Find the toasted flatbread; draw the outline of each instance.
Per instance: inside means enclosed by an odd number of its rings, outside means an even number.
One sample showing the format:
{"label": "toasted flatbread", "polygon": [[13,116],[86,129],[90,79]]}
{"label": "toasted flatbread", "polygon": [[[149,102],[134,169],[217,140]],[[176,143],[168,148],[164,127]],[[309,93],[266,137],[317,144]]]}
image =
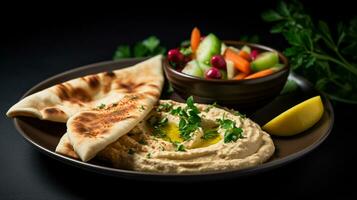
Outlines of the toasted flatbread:
{"label": "toasted flatbread", "polygon": [[[119,101],[127,95],[140,93],[151,96],[154,100],[159,98],[163,83],[162,60],[162,56],[156,56],[131,67],[117,70],[110,72],[105,72],[86,76],[68,81],[51,87],[26,97],[11,107],[7,113],[8,117],[25,116],[36,117],[40,119],[59,122],[66,122],[72,116],[82,111],[117,103]],[[151,105],[152,101],[150,100],[147,105]],[[146,98],[141,96],[139,98]]]}

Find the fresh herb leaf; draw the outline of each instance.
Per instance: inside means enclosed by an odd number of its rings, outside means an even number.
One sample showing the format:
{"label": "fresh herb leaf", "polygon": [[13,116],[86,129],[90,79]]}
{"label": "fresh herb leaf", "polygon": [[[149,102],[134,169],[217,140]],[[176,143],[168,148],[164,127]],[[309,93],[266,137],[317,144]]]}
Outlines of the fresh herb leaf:
{"label": "fresh herb leaf", "polygon": [[154,117],[150,118],[149,122],[153,128],[153,134],[155,137],[164,138],[166,137],[166,133],[164,132],[163,132],[162,128],[168,124],[168,119],[167,117],[160,119],[157,118],[157,117]]}
{"label": "fresh herb leaf", "polygon": [[124,58],[130,58],[131,56],[130,47],[127,45],[121,45],[117,47],[117,49],[114,54],[113,60],[118,60]]}
{"label": "fresh herb leaf", "polygon": [[357,103],[357,17],[355,17],[348,23],[341,22],[337,24],[336,31],[332,29],[328,22],[313,20],[310,15],[306,13],[302,4],[298,1],[294,0],[289,3],[280,2],[275,10],[266,11],[262,15],[263,20],[276,23],[271,30],[272,33],[278,33],[282,34],[290,46],[283,53],[288,57],[293,70],[310,80],[315,86],[315,88],[323,92],[333,100],[349,103]]}
{"label": "fresh herb leaf", "polygon": [[145,139],[141,139],[140,141],[139,139],[139,144],[146,145],[148,144],[146,140]]}
{"label": "fresh herb leaf", "polygon": [[224,117],[221,119],[216,120],[219,122],[220,126],[220,128],[225,129],[224,138],[224,143],[235,142],[239,139],[244,138],[242,132],[243,134],[243,130],[241,129],[242,128],[236,127],[236,123],[234,121],[227,119],[225,119]]}
{"label": "fresh herb leaf", "polygon": [[172,110],[173,106],[172,104],[168,103],[163,103],[159,105],[156,109],[157,112],[170,112]]}
{"label": "fresh herb leaf", "polygon": [[246,115],[241,113],[238,111],[233,110],[232,113],[233,114],[236,116],[239,116],[244,119],[245,117],[246,119]]}
{"label": "fresh herb leaf", "polygon": [[186,101],[186,107],[184,108],[179,107],[172,109],[170,113],[174,115],[176,115],[180,117],[179,123],[179,127],[180,137],[184,139],[185,141],[191,139],[192,135],[192,133],[198,129],[201,125],[201,117],[199,116],[200,112],[196,106],[194,105],[194,101],[192,96],[190,96]]}
{"label": "fresh herb leaf", "polygon": [[157,37],[153,36],[151,36],[142,41],[137,43],[132,47],[128,45],[121,45],[117,47],[117,49],[114,54],[113,58],[114,60],[118,60],[124,58],[139,57],[143,57],[154,56],[158,54],[163,54],[166,52],[166,48],[162,46],[160,46],[160,41]]}
{"label": "fresh herb leaf", "polygon": [[182,144],[178,142],[172,142],[173,146],[174,146],[176,151],[181,151],[182,152],[186,151],[185,146]]}
{"label": "fresh herb leaf", "polygon": [[102,103],[96,108],[100,109],[104,109],[106,106],[106,105]]}
{"label": "fresh herb leaf", "polygon": [[146,158],[150,159],[151,157],[151,153],[150,152],[146,154]]}
{"label": "fresh herb leaf", "polygon": [[205,140],[216,138],[219,134],[217,130],[218,129],[210,129],[205,131],[203,136],[201,138]]}
{"label": "fresh herb leaf", "polygon": [[139,107],[139,111],[144,111],[145,109],[146,108],[142,105]]}
{"label": "fresh herb leaf", "polygon": [[128,151],[129,156],[130,155],[132,155],[136,152],[134,150],[130,148]]}

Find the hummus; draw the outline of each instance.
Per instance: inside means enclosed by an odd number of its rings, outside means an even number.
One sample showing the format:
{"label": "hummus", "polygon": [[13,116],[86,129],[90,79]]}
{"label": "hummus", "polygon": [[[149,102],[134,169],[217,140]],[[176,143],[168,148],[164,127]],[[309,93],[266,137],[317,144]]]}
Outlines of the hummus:
{"label": "hummus", "polygon": [[[119,140],[109,146],[98,154],[97,158],[110,162],[114,167],[134,170],[167,173],[188,173],[212,171],[218,171],[232,169],[242,169],[258,165],[266,161],[271,157],[275,150],[273,142],[269,135],[265,132],[255,123],[249,119],[225,110],[209,105],[195,104],[198,108],[200,120],[199,126],[194,127],[188,135],[184,136],[181,129],[183,126],[179,115],[172,114],[171,110],[177,110],[178,106],[183,109],[188,105],[168,100],[161,100],[158,109],[154,109],[145,119],[126,135],[122,136]],[[222,120],[229,122],[234,125],[235,132],[221,124]],[[229,135],[234,132],[235,134]]]}

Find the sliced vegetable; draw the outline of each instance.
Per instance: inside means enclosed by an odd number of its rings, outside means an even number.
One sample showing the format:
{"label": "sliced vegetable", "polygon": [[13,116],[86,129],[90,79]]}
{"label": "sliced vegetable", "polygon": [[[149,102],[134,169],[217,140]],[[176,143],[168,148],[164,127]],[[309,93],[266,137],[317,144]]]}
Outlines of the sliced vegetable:
{"label": "sliced vegetable", "polygon": [[221,43],[221,51],[220,53],[222,56],[227,48],[227,45],[226,45],[223,43]]}
{"label": "sliced vegetable", "polygon": [[260,71],[276,66],[279,62],[279,57],[277,53],[278,52],[265,52],[260,54],[259,54],[257,58],[251,63],[251,69],[256,72],[256,71]]}
{"label": "sliced vegetable", "polygon": [[234,71],[236,71],[234,65],[234,63],[232,61],[228,60],[226,60],[227,66],[227,79],[233,79],[233,76],[234,78],[236,72]]}
{"label": "sliced vegetable", "polygon": [[194,76],[200,77],[204,77],[203,74],[204,76],[203,72],[198,63],[196,60],[191,60],[193,61],[188,62],[182,71],[183,73],[188,74]]}
{"label": "sliced vegetable", "polygon": [[251,59],[250,54],[245,51],[241,50],[242,51],[239,51],[238,55],[243,58],[247,60],[248,61],[252,60]]}
{"label": "sliced vegetable", "polygon": [[211,33],[205,37],[200,43],[196,52],[196,57],[198,61],[204,63],[208,64],[213,55],[220,54],[221,50],[221,41],[213,34]]}
{"label": "sliced vegetable", "polygon": [[249,79],[258,78],[262,77],[267,76],[274,73],[276,70],[273,69],[275,68],[268,68],[270,69],[266,69],[252,74],[244,78],[245,79]]}
{"label": "sliced vegetable", "polygon": [[200,43],[201,39],[201,35],[199,30],[196,26],[192,31],[191,36],[191,49],[193,53],[195,53]]}
{"label": "sliced vegetable", "polygon": [[227,48],[227,49],[224,56],[225,56],[226,59],[233,61],[235,67],[240,71],[244,73],[249,73],[250,71],[250,63],[246,60],[240,56],[239,57],[239,53],[235,52],[236,51],[229,49],[231,48]]}
{"label": "sliced vegetable", "polygon": [[221,74],[221,79],[223,80],[227,80],[227,72],[225,70],[219,69],[219,70]]}
{"label": "sliced vegetable", "polygon": [[207,64],[200,62],[199,61],[199,65],[201,69],[203,72],[204,73],[211,68],[211,66]]}
{"label": "sliced vegetable", "polygon": [[245,45],[241,48],[241,51],[243,51],[249,54],[251,53],[251,48],[249,46]]}
{"label": "sliced vegetable", "polygon": [[233,79],[237,80],[241,80],[248,76],[248,74],[244,73],[240,73],[233,78]]}

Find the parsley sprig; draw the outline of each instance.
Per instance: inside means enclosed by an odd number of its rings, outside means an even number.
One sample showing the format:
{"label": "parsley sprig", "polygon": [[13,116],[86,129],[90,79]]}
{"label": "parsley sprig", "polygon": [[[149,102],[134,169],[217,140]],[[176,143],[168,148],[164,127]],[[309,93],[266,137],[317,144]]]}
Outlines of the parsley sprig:
{"label": "parsley sprig", "polygon": [[180,117],[179,126],[180,137],[184,139],[185,141],[191,139],[192,135],[192,133],[198,129],[201,125],[201,117],[199,116],[200,112],[196,106],[194,104],[193,97],[191,96],[187,99],[186,103],[186,107],[185,108],[179,107],[176,108],[171,110],[171,114],[175,115]]}
{"label": "parsley sprig", "polygon": [[235,142],[239,139],[244,138],[243,133],[242,135],[243,131],[241,128],[237,127],[236,128],[236,124],[234,121],[227,119],[225,119],[224,117],[221,119],[217,119],[217,122],[219,122],[221,128],[225,130],[224,135],[224,143]]}
{"label": "parsley sprig", "polygon": [[277,10],[268,10],[261,15],[264,21],[276,23],[271,29],[271,33],[278,33],[282,34],[291,47],[285,49],[284,54],[288,57],[293,70],[302,75],[314,83],[315,87],[326,94],[332,99],[348,103],[357,103],[357,58],[356,54],[357,50],[357,17],[354,17],[349,23],[341,22],[336,25],[331,25],[324,21],[314,21],[309,14],[306,13],[301,3],[295,0],[287,4],[282,1],[278,4]]}

